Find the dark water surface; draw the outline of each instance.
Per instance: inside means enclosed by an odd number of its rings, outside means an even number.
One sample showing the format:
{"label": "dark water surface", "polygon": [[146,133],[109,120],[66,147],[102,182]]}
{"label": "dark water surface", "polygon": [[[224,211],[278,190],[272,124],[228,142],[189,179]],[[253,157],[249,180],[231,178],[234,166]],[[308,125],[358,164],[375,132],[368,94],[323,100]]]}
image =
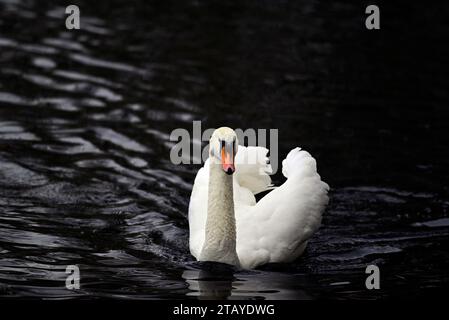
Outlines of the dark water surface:
{"label": "dark water surface", "polygon": [[[403,2],[401,6],[381,5],[381,31],[367,31],[364,26],[366,3],[303,1],[253,1],[237,5],[223,4],[219,1],[157,2],[145,1],[80,1],[60,2],[0,0],[0,296],[56,298],[94,297],[135,298],[178,298],[213,297],[285,299],[411,297],[435,295],[448,287],[449,243],[448,70],[449,43],[448,6]],[[311,152],[317,160],[321,177],[332,186],[330,203],[319,232],[313,237],[304,256],[291,264],[268,266],[250,272],[224,270],[222,266],[195,262],[188,250],[188,202],[197,165],[175,165],[170,162],[170,132],[177,128],[191,129],[193,120],[202,120],[203,129],[226,125],[236,128],[279,128],[279,155],[281,160],[296,144]],[[65,30],[64,6],[74,3],[81,7],[81,31]],[[81,267],[81,289],[73,292],[65,289],[65,266],[75,264]],[[365,290],[365,267],[376,263],[381,269],[381,291]],[[280,172],[273,177],[276,184],[283,181]]]}

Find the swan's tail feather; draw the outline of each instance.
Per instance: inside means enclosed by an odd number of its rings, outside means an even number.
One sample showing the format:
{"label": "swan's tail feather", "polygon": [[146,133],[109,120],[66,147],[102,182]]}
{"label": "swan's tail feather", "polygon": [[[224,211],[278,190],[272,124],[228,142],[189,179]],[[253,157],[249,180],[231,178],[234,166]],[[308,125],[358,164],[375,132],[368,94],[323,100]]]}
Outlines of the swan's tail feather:
{"label": "swan's tail feather", "polygon": [[303,150],[302,151],[300,147],[296,147],[289,152],[287,156],[282,163],[282,171],[283,175],[287,178],[291,178],[293,176],[299,176],[303,178],[319,175],[317,173],[317,169],[316,160],[308,152]]}
{"label": "swan's tail feather", "polygon": [[267,157],[268,149],[261,147],[252,147],[254,146],[247,147],[239,145],[235,160],[236,164],[236,178],[240,186],[247,188],[254,194],[256,194],[266,190],[274,188],[271,182],[270,174],[272,173],[272,168]]}

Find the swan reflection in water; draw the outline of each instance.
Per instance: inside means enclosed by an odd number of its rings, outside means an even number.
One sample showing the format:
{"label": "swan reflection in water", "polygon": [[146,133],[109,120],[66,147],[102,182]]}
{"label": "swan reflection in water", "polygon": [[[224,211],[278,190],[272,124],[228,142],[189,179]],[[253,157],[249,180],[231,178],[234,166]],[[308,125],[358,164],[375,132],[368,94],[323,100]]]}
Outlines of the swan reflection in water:
{"label": "swan reflection in water", "polygon": [[275,272],[261,272],[257,271],[243,272],[238,272],[229,267],[217,263],[220,267],[197,269],[189,269],[184,271],[182,275],[188,285],[189,292],[185,295],[195,297],[201,300],[214,299],[263,299],[280,300],[299,299],[308,300],[313,298],[302,290],[300,278],[293,275],[288,275]]}

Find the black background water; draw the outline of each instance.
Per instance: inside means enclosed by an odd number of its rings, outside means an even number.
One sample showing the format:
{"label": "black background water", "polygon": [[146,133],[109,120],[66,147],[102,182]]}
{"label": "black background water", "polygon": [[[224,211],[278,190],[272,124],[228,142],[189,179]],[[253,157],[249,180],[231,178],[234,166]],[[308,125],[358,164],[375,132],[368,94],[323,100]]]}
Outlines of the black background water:
{"label": "black background water", "polygon": [[[225,297],[282,299],[411,297],[437,295],[448,286],[449,255],[447,251],[449,228],[448,164],[448,100],[449,7],[442,2],[381,2],[381,30],[369,31],[365,28],[365,2],[351,4],[343,1],[250,1],[238,4],[225,4],[220,1],[80,1],[60,2],[0,0],[0,296],[5,297],[73,298],[78,297],[157,298]],[[267,266],[255,271],[231,271],[219,266],[197,263],[189,253],[187,211],[192,182],[199,166],[171,164],[169,133],[176,128],[192,129],[192,120],[202,120],[203,129],[226,125],[236,128],[279,128],[279,160],[297,144],[315,155],[322,178],[332,186],[330,203],[319,232],[314,236],[304,256],[291,264]],[[75,264],[81,267],[81,289],[73,292],[65,289],[65,266]],[[365,290],[365,267],[376,263],[381,269],[381,291]],[[66,30],[64,8],[71,3],[81,8],[81,30]],[[282,183],[282,174],[277,173],[273,181]]]}

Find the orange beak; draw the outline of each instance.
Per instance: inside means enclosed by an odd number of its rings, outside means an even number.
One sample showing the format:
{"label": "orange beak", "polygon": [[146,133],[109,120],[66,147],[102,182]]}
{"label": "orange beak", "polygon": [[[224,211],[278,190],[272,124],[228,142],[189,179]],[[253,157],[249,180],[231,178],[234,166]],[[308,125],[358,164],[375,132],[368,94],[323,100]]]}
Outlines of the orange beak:
{"label": "orange beak", "polygon": [[234,158],[234,154],[233,150],[226,150],[224,146],[223,146],[221,151],[221,155],[222,167],[226,174],[227,173],[229,175],[233,174],[235,171]]}

